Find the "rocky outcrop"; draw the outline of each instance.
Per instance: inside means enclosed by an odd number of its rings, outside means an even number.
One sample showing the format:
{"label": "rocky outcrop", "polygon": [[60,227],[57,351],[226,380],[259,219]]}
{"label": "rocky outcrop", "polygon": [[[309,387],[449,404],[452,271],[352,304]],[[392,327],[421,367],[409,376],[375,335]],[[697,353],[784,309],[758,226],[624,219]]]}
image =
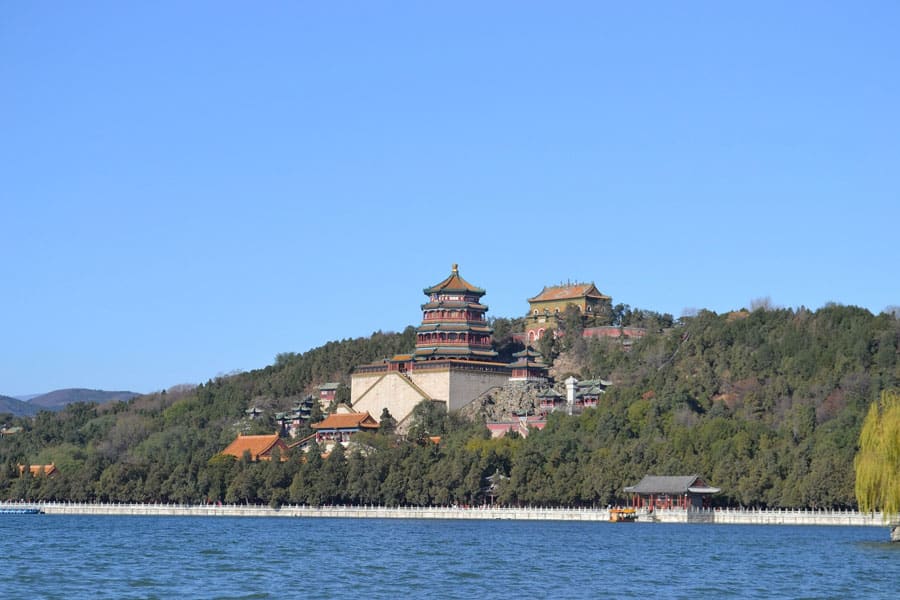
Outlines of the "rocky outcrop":
{"label": "rocky outcrop", "polygon": [[[479,422],[498,422],[508,420],[516,416],[537,414],[539,407],[538,394],[549,387],[548,384],[540,384],[532,382],[514,382],[487,391],[459,410],[459,414],[472,421]],[[565,394],[564,388],[560,393]]]}

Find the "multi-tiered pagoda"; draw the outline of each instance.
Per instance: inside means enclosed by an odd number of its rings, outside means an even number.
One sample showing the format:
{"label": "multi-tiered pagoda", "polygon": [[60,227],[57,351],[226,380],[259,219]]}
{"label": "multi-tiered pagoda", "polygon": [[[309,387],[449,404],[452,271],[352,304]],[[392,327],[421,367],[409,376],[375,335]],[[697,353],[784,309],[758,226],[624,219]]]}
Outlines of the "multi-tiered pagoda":
{"label": "multi-tiered pagoda", "polygon": [[451,275],[439,283],[423,290],[429,301],[422,305],[423,319],[417,332],[414,360],[456,359],[490,361],[496,358],[498,352],[492,351],[492,329],[487,323],[485,315],[488,307],[480,302],[485,290],[472,285],[459,275],[458,265],[453,264]]}
{"label": "multi-tiered pagoda", "polygon": [[480,302],[485,290],[468,283],[459,274],[458,266],[454,263],[450,276],[434,286],[423,289],[428,299],[422,306],[423,316],[413,353],[395,356],[376,363],[357,366],[351,377],[351,410],[380,416],[386,408],[401,428],[417,404],[424,400],[443,404],[448,411],[459,409],[486,391],[508,383],[511,371],[509,364],[496,362],[497,353],[492,348],[492,330],[485,317],[488,307]]}

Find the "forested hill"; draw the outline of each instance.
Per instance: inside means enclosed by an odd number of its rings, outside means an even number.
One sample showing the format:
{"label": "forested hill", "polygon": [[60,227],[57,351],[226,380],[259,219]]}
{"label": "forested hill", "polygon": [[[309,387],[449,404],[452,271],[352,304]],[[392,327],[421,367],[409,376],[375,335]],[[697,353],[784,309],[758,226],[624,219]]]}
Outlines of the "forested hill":
{"label": "forested hill", "polygon": [[31,398],[28,403],[35,407],[35,412],[40,409],[53,410],[59,410],[69,404],[80,402],[90,402],[100,404],[112,401],[126,401],[140,394],[134,392],[124,391],[110,391],[76,388],[68,388],[54,391]]}
{"label": "forested hill", "polygon": [[6,413],[17,416],[32,415],[36,413],[38,409],[26,402],[11,397],[0,395],[0,414]]}
{"label": "forested hill", "polygon": [[[854,506],[852,465],[860,425],[867,407],[883,389],[898,385],[900,324],[895,316],[844,306],[828,306],[818,310],[759,310],[718,315],[707,311],[636,341],[628,351],[614,340],[586,340],[568,333],[546,352],[584,378],[603,377],[614,381],[598,407],[575,417],[553,414],[546,428],[525,438],[488,439],[486,428],[422,408],[409,435],[402,440],[386,433],[361,438],[365,452],[336,450],[325,462],[315,452],[283,462],[251,464],[214,457],[239,431],[272,432],[271,411],[283,410],[324,381],[346,380],[352,367],[413,348],[415,330],[331,343],[302,354],[280,354],[268,368],[216,379],[192,389],[185,388],[100,406],[76,403],[59,413],[43,412],[33,419],[0,419],[1,424],[22,425],[26,431],[0,438],[0,497],[86,500],[198,502],[202,501],[413,504],[479,503],[485,500],[486,477],[497,474],[499,502],[551,505],[605,505],[622,498],[621,489],[648,474],[700,474],[723,491],[718,503],[788,507]],[[50,479],[17,478],[16,463],[43,464],[55,462],[61,475]],[[267,408],[270,420],[246,421],[243,414],[250,404]],[[509,319],[494,322],[499,344],[508,344]],[[443,436],[440,446],[421,442],[425,433]]]}

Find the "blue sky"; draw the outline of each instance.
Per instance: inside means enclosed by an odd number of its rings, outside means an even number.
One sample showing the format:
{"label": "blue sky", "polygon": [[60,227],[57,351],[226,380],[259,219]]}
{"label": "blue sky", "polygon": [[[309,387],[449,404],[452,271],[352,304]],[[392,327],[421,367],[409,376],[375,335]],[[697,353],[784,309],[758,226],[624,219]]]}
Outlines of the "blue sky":
{"label": "blue sky", "polygon": [[419,323],[423,288],[444,279],[454,262],[467,280],[486,289],[490,316],[520,316],[540,288],[567,280],[593,281],[616,301],[680,316],[688,308],[726,312],[767,296],[777,306],[818,308],[829,301],[862,306],[876,313],[899,302],[898,249],[900,150],[900,4],[893,2],[639,2],[369,2],[85,2],[58,4],[3,2],[0,19],[0,395],[28,394],[69,387],[152,391],[270,364],[278,352],[302,352],[326,342]]}

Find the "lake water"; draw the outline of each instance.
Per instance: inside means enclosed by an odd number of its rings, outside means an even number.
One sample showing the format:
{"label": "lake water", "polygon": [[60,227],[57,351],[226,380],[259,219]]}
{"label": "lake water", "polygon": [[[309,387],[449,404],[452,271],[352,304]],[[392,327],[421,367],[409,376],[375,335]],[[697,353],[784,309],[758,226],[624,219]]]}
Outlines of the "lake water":
{"label": "lake water", "polygon": [[897,598],[900,593],[900,544],[889,544],[888,528],[631,524],[573,522],[459,521],[348,519],[242,518],[0,515],[0,598],[162,598],[388,598],[721,598]]}

